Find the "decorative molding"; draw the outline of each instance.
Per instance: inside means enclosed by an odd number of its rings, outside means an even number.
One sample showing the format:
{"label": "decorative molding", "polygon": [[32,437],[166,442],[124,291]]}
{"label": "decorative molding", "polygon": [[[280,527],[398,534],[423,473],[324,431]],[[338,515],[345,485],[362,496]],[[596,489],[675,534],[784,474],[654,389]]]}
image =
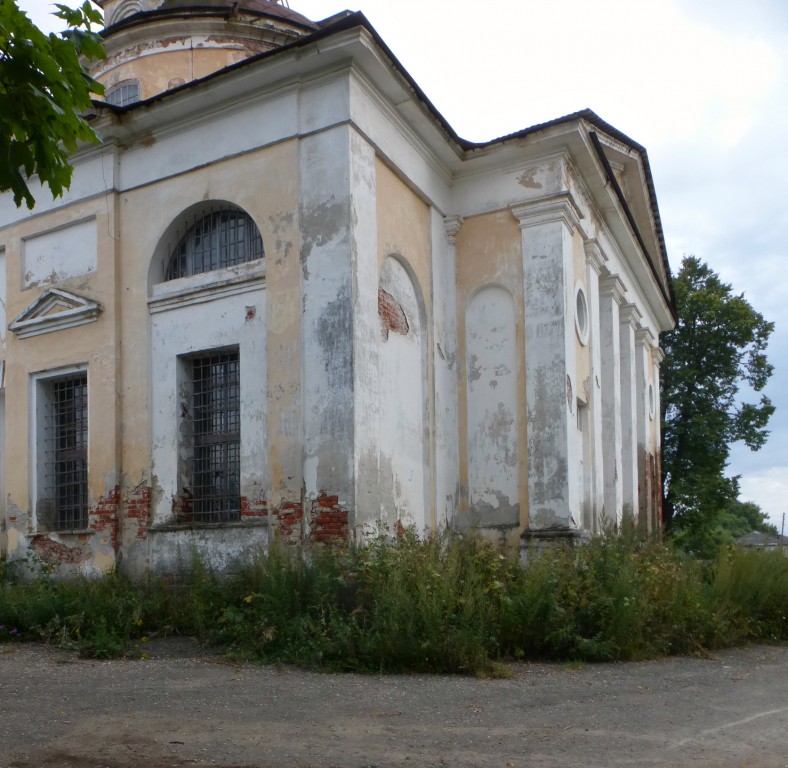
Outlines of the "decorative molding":
{"label": "decorative molding", "polygon": [[652,358],[655,364],[658,366],[665,360],[666,356],[664,350],[659,346],[654,346],[652,349]]}
{"label": "decorative molding", "polygon": [[22,339],[78,326],[96,321],[102,309],[101,305],[93,300],[55,288],[48,289],[14,320],[10,323],[9,328],[18,338]]}
{"label": "decorative molding", "polygon": [[565,224],[572,234],[580,227],[580,223],[584,216],[570,191],[563,191],[558,193],[542,197],[509,207],[514,215],[518,219],[521,230],[528,227],[557,222]]}
{"label": "decorative molding", "polygon": [[619,315],[620,323],[623,325],[629,324],[632,329],[637,330],[639,327],[639,323],[643,316],[637,306],[631,303],[627,303],[620,306]]}
{"label": "decorative molding", "polygon": [[221,269],[189,276],[159,283],[153,286],[148,302],[149,310],[151,314],[194,304],[204,303],[222,297],[243,294],[265,287],[266,283],[265,259],[259,259],[254,261]]}
{"label": "decorative molding", "polygon": [[[605,133],[598,128],[595,127],[594,129],[600,142],[602,145],[619,152],[630,158],[633,154],[633,149],[629,146]],[[610,162],[610,158],[608,158],[608,162]]]}
{"label": "decorative molding", "polygon": [[593,269],[600,276],[608,274],[609,271],[606,265],[609,260],[609,258],[602,249],[597,239],[593,238],[585,241],[584,246],[587,265]]}
{"label": "decorative molding", "polygon": [[653,333],[647,328],[639,328],[636,332],[636,339],[638,343],[647,348],[651,348],[655,345],[656,339]]}
{"label": "decorative molding", "polygon": [[621,305],[625,298],[626,290],[624,285],[618,275],[610,275],[600,280],[600,295],[611,297],[617,304]]}
{"label": "decorative molding", "polygon": [[460,230],[464,222],[463,217],[453,215],[444,217],[444,225],[449,244],[453,247],[456,245],[456,237]]}

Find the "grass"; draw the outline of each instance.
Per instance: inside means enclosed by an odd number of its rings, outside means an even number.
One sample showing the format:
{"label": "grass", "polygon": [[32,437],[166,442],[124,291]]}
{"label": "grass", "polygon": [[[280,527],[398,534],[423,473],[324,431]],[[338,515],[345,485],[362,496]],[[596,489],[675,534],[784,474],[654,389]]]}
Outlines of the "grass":
{"label": "grass", "polygon": [[788,560],[781,553],[724,549],[714,561],[696,561],[664,544],[627,535],[598,537],[580,548],[559,547],[533,558],[528,568],[477,538],[434,536],[421,540],[408,530],[396,539],[382,536],[360,546],[299,550],[278,544],[239,567],[235,575],[220,577],[196,559],[175,578],[163,580],[152,577],[137,585],[117,573],[98,579],[51,580],[43,569],[31,584],[18,582],[9,564],[0,569],[0,642],[40,640],[79,650],[83,655],[104,658],[143,653],[147,637],[170,634],[191,635],[234,656],[265,662],[281,661],[335,670],[494,673],[504,659],[551,659],[572,662],[643,659],[669,654],[695,653],[750,642],[784,642],[788,640]]}

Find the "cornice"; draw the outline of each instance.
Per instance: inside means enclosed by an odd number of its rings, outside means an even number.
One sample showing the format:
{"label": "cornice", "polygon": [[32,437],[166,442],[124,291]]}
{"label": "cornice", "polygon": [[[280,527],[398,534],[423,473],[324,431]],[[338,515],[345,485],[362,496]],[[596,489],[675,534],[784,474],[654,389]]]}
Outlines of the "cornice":
{"label": "cornice", "polygon": [[51,288],[46,291],[9,324],[9,328],[20,340],[55,331],[71,328],[96,321],[102,309],[101,305],[93,300],[55,288]]}
{"label": "cornice", "polygon": [[570,230],[570,234],[574,234],[584,216],[570,191],[563,191],[510,206],[513,215],[518,219],[521,230],[529,227],[558,222],[562,223]]}
{"label": "cornice", "polygon": [[601,295],[611,297],[617,304],[621,305],[625,298],[626,292],[624,285],[617,275],[610,275],[600,280],[600,291]]}
{"label": "cornice", "polygon": [[639,328],[636,332],[636,338],[639,344],[647,348],[653,348],[655,344],[656,339],[652,332],[647,328]]}
{"label": "cornice", "polygon": [[638,330],[640,321],[641,321],[643,316],[642,314],[635,304],[629,303],[620,305],[619,316],[619,320],[622,325],[629,325],[634,330]]}
{"label": "cornice", "polygon": [[444,226],[448,240],[451,246],[456,246],[456,237],[460,230],[464,221],[463,217],[453,215],[444,217]]}
{"label": "cornice", "polygon": [[597,239],[593,238],[585,241],[584,247],[587,265],[593,269],[599,276],[610,274],[606,264],[610,259],[602,249]]}

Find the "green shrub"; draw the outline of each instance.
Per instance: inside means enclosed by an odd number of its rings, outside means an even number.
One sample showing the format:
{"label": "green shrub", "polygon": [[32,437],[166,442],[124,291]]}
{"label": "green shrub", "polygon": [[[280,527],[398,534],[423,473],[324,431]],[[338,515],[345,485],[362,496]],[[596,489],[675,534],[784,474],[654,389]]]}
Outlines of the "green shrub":
{"label": "green shrub", "polygon": [[173,634],[196,636],[202,643],[248,659],[289,662],[335,669],[488,673],[499,658],[582,660],[626,660],[700,651],[753,641],[778,642],[788,641],[788,559],[779,553],[727,549],[712,562],[696,560],[659,541],[641,539],[632,533],[600,535],[587,544],[530,554],[528,568],[477,537],[434,535],[421,540],[410,530],[394,538],[382,534],[359,546],[317,547],[306,551],[275,542],[267,554],[260,553],[230,576],[217,575],[195,556],[174,579],[148,578],[138,585],[115,573],[96,579],[52,580],[43,568],[31,583],[19,583],[10,565],[0,570],[0,641],[43,640],[79,650],[84,655],[104,658],[143,653],[147,636]]}

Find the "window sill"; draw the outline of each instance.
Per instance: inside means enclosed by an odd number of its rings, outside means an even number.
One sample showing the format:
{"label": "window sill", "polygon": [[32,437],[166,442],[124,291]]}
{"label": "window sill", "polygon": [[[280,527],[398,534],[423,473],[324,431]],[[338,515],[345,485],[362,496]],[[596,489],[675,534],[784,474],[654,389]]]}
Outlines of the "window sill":
{"label": "window sill", "polygon": [[183,524],[169,523],[165,523],[152,526],[148,529],[148,534],[174,532],[216,530],[260,528],[266,528],[269,526],[268,515],[260,517],[250,518],[231,522],[209,523],[189,523]]}
{"label": "window sill", "polygon": [[51,535],[66,536],[78,536],[93,535],[97,532],[92,529],[89,528],[85,529],[66,529],[62,530],[56,529],[38,529],[31,533],[32,536],[47,536]]}
{"label": "window sill", "polygon": [[265,259],[260,259],[248,263],[160,283],[153,286],[148,302],[150,313],[162,312],[171,309],[212,300],[220,297],[243,293],[256,289],[265,283]]}

